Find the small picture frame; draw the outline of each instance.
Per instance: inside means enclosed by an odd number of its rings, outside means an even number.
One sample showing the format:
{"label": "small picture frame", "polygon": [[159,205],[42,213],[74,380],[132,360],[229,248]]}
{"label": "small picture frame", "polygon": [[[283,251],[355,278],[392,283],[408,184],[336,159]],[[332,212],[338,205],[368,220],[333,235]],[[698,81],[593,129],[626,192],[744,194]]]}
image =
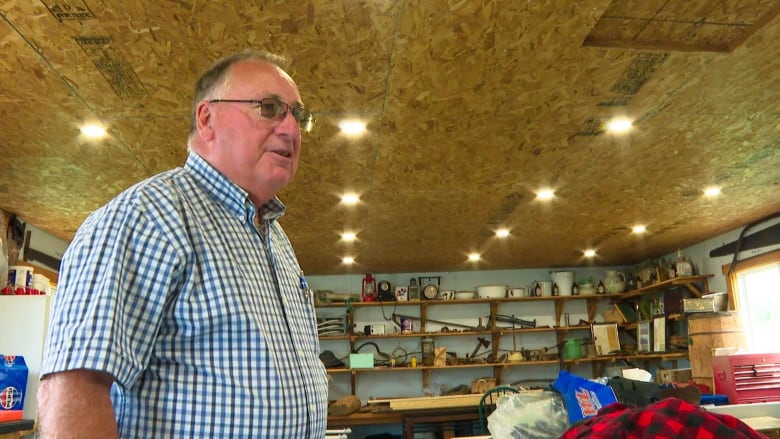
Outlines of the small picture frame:
{"label": "small picture frame", "polygon": [[395,300],[398,301],[408,301],[409,299],[408,295],[409,287],[407,286],[396,286],[395,291]]}
{"label": "small picture frame", "polygon": [[596,354],[600,356],[614,354],[615,352],[620,350],[620,345],[618,333],[618,327],[617,323],[594,323],[592,327],[594,344],[596,350]]}
{"label": "small picture frame", "polygon": [[647,353],[651,352],[652,346],[651,320],[641,320],[637,322],[637,353]]}
{"label": "small picture frame", "polygon": [[667,351],[666,342],[666,318],[663,316],[658,316],[653,319],[653,352],[663,352]]}

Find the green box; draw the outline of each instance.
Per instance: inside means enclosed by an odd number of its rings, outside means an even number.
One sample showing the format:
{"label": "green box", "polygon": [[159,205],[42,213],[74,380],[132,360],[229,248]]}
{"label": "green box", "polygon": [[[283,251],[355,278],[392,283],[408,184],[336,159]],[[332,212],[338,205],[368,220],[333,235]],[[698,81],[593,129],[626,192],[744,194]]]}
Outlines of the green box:
{"label": "green box", "polygon": [[374,368],[374,353],[357,353],[355,354],[350,354],[349,359],[349,367],[354,369],[355,368]]}

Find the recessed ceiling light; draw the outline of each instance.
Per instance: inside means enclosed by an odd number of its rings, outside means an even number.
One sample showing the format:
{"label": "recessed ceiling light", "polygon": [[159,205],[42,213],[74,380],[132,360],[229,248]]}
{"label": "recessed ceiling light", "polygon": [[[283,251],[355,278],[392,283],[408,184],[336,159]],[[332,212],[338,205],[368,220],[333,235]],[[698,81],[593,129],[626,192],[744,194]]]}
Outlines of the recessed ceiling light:
{"label": "recessed ceiling light", "polygon": [[342,194],[341,201],[342,203],[348,205],[353,205],[358,203],[360,199],[358,195],[353,193],[347,193],[343,195]]}
{"label": "recessed ceiling light", "polygon": [[344,232],[341,236],[343,240],[347,242],[351,242],[355,240],[356,238],[356,233],[352,232]]}
{"label": "recessed ceiling light", "polygon": [[351,136],[355,136],[364,133],[366,130],[366,123],[362,121],[354,119],[349,119],[340,121],[338,125],[342,132],[347,135]]}
{"label": "recessed ceiling light", "polygon": [[480,254],[476,253],[470,253],[468,256],[468,260],[471,262],[476,262],[480,260],[481,258]]}
{"label": "recessed ceiling light", "polygon": [[584,251],[584,256],[588,258],[592,258],[595,257],[596,253],[597,252],[593,249],[588,249]]}
{"label": "recessed ceiling light", "polygon": [[715,197],[721,194],[721,190],[720,188],[715,186],[707,187],[704,191],[704,195],[708,197]]}
{"label": "recessed ceiling light", "polygon": [[636,234],[642,234],[646,232],[646,226],[642,225],[636,225],[632,227],[632,232]]}
{"label": "recessed ceiling light", "polygon": [[606,130],[611,133],[624,133],[628,131],[632,128],[632,120],[624,117],[617,117],[619,118],[614,118],[607,122],[605,126]]}
{"label": "recessed ceiling light", "polygon": [[496,231],[496,236],[500,238],[504,238],[509,236],[510,233],[508,229],[504,228],[502,228],[497,230]]}
{"label": "recessed ceiling light", "polygon": [[550,189],[543,189],[537,192],[537,198],[541,200],[549,200],[553,198],[554,196],[554,190]]}
{"label": "recessed ceiling light", "polygon": [[106,134],[106,130],[102,126],[93,124],[89,124],[81,127],[80,131],[84,135],[90,138],[96,139],[104,137]]}
{"label": "recessed ceiling light", "polygon": [[345,256],[347,257],[342,258],[342,263],[346,265],[352,265],[354,262],[354,258],[349,256]]}

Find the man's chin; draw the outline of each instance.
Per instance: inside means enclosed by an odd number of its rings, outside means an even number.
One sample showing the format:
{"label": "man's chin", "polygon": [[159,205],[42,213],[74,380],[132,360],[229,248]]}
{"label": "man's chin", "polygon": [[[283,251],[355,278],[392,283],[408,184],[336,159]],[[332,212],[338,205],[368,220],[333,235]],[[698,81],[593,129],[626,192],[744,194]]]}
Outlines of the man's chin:
{"label": "man's chin", "polygon": [[272,190],[274,194],[283,189],[292,181],[292,177],[289,173],[281,174],[282,173],[272,176],[266,180],[265,185],[268,188]]}

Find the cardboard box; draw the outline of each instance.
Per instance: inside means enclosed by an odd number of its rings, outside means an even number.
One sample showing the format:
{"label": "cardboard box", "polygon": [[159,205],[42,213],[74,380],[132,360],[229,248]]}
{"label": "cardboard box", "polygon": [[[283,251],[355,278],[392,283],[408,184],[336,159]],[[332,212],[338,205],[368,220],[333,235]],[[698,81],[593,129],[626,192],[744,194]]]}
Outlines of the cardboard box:
{"label": "cardboard box", "polygon": [[355,354],[350,354],[349,359],[349,367],[353,369],[358,368],[374,368],[374,353],[357,353]]}
{"label": "cardboard box", "polygon": [[0,355],[0,422],[20,420],[23,418],[23,410],[26,391],[27,387],[28,369],[22,356]]}
{"label": "cardboard box", "polygon": [[685,383],[691,381],[692,377],[692,370],[689,368],[683,368],[681,369],[674,369],[658,370],[656,377],[656,382],[659,384],[667,384],[676,382]]}

